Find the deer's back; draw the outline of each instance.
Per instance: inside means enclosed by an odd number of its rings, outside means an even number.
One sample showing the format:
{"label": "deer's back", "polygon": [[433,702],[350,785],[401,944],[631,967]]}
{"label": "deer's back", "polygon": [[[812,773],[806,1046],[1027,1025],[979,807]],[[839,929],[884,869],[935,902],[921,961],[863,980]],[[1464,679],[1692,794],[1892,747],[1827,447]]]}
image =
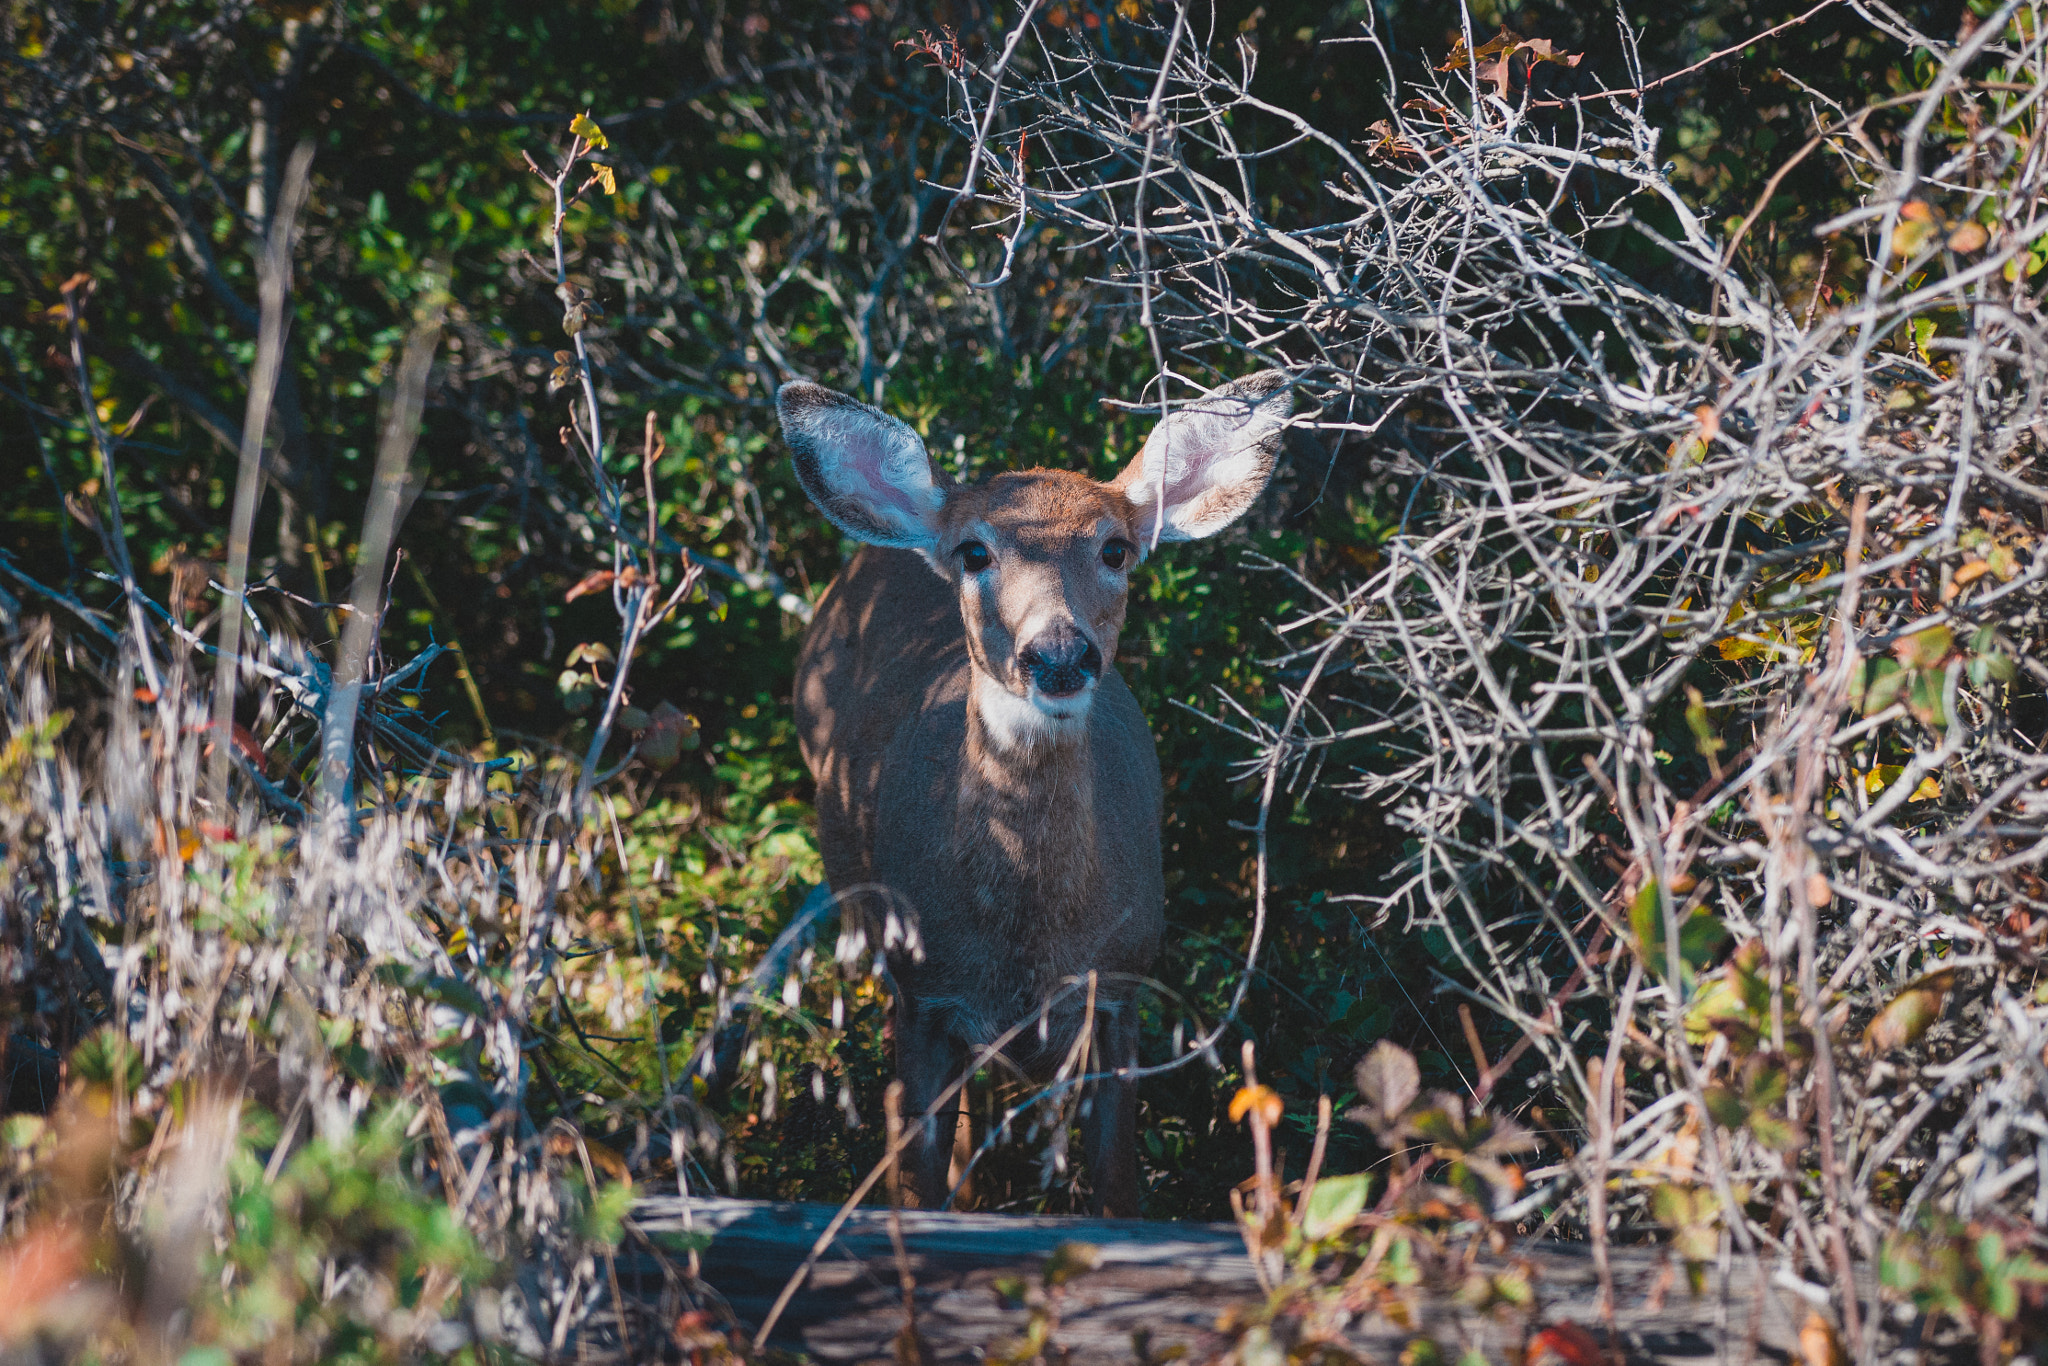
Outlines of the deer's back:
{"label": "deer's back", "polygon": [[829,878],[839,891],[875,880],[873,865],[876,801],[884,759],[895,734],[933,692],[968,665],[959,610],[945,584],[912,552],[863,546],[826,591],[805,636],[797,664],[794,705],[802,754],[817,783],[821,844]]}

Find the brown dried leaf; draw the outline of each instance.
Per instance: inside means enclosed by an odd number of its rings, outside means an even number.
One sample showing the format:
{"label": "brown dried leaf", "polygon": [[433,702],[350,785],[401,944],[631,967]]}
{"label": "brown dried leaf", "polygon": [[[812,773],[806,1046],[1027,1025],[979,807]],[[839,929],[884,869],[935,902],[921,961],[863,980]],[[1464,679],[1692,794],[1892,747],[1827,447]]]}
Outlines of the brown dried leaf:
{"label": "brown dried leaf", "polygon": [[1954,970],[1941,970],[1921,977],[1899,992],[1869,1024],[1864,1033],[1864,1045],[1873,1055],[1891,1051],[1909,1044],[1921,1037],[1940,1017],[1947,992],[1954,980]]}
{"label": "brown dried leaf", "polygon": [[1380,1040],[1357,1065],[1355,1080],[1360,1096],[1367,1103],[1363,1114],[1353,1112],[1375,1130],[1389,1129],[1419,1096],[1421,1078],[1416,1060],[1408,1051],[1386,1040]]}

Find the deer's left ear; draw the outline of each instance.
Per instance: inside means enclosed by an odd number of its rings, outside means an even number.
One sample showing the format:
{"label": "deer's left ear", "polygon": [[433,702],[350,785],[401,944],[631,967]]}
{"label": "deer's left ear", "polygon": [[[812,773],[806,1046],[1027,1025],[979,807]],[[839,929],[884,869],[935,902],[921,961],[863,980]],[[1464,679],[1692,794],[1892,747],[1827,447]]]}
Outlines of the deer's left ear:
{"label": "deer's left ear", "polygon": [[1149,542],[1157,522],[1159,541],[1180,541],[1204,538],[1222,530],[1242,515],[1269,482],[1294,397],[1285,373],[1276,369],[1240,379],[1200,399],[1176,407],[1155,427],[1138,457],[1111,482],[1141,510],[1140,534]]}

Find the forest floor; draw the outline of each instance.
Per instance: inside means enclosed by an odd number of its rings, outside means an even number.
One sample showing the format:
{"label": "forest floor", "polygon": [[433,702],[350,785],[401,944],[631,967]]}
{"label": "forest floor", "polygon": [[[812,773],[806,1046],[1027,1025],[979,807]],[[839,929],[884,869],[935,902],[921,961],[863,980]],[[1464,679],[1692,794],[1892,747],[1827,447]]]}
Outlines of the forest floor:
{"label": "forest floor", "polygon": [[[1083,1243],[1096,1249],[1100,1263],[1064,1286],[1049,1335],[1071,1362],[1160,1361],[1182,1347],[1190,1360],[1207,1360],[1221,1343],[1219,1314],[1256,1315],[1267,1302],[1238,1230],[1228,1224],[912,1211],[902,1212],[903,1259],[893,1250],[887,1209],[865,1208],[853,1212],[777,1323],[770,1344],[826,1362],[894,1362],[904,1320],[903,1271],[915,1281],[916,1325],[933,1362],[993,1361],[1030,1330],[1035,1311],[1014,1298],[1018,1282],[1036,1286],[1044,1263],[1062,1244]],[[1803,1307],[1792,1291],[1757,1286],[1738,1258],[1724,1279],[1709,1267],[1703,1294],[1689,1295],[1682,1267],[1658,1249],[1625,1247],[1611,1250],[1619,1342],[1630,1363],[1800,1360]],[[1527,1264],[1536,1295],[1527,1311],[1474,1313],[1451,1296],[1418,1290],[1394,1315],[1366,1312],[1348,1335],[1365,1360],[1405,1360],[1403,1348],[1420,1336],[1516,1360],[1543,1328],[1577,1324],[1602,1343],[1598,1279],[1587,1244],[1532,1241],[1493,1261]],[[711,1235],[701,1272],[749,1332],[756,1328],[836,1212],[830,1206],[718,1198],[670,1197],[638,1201],[633,1222],[656,1240],[689,1232]],[[620,1257],[620,1273],[648,1291],[663,1281],[651,1258]],[[1144,1356],[1132,1346],[1138,1332],[1150,1333]]]}

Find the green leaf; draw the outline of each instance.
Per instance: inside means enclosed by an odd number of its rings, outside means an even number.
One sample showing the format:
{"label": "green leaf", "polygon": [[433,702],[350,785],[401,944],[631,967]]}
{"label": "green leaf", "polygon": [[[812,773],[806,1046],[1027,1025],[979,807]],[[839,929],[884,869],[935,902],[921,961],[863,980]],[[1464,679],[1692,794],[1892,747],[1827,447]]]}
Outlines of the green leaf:
{"label": "green leaf", "polygon": [[1699,689],[1688,685],[1686,689],[1688,703],[1685,713],[1687,723],[1695,738],[1697,751],[1703,757],[1711,759],[1726,748],[1726,744],[1712,725],[1702,694]]}
{"label": "green leaf", "polygon": [[591,149],[602,150],[608,148],[608,140],[599,126],[585,113],[573,117],[569,127],[573,135],[587,143]]}
{"label": "green leaf", "polygon": [[1873,660],[1869,662],[1861,709],[1863,714],[1869,716],[1885,710],[1893,704],[1910,681],[1910,676],[1896,660],[1886,658]]}
{"label": "green leaf", "polygon": [[493,1013],[480,994],[467,983],[453,977],[434,975],[420,977],[413,985],[414,992],[427,999],[446,1005],[474,1018],[486,1019]]}
{"label": "green leaf", "polygon": [[1660,1224],[1675,1231],[1712,1222],[1719,1208],[1718,1198],[1710,1190],[1664,1182],[1651,1192],[1651,1212]]}
{"label": "green leaf", "polygon": [[1640,888],[1631,905],[1630,924],[1638,949],[1653,972],[1662,973],[1666,964],[1662,887],[1654,880],[1649,880]]}
{"label": "green leaf", "polygon": [[1994,1232],[1985,1232],[1978,1237],[1976,1244],[1977,1257],[1982,1270],[1988,1308],[2001,1319],[2009,1321],[2017,1316],[2019,1305],[2018,1285],[2010,1270],[2010,1263],[2006,1256],[2003,1237]]}
{"label": "green leaf", "polygon": [[1914,670],[1911,675],[1912,682],[1907,695],[1907,704],[1913,715],[1924,724],[1936,730],[1945,729],[1947,722],[1943,693],[1943,675],[1932,670]]}
{"label": "green leaf", "polygon": [[686,1231],[680,1230],[655,1230],[646,1232],[649,1239],[666,1251],[681,1254],[707,1251],[713,1243],[713,1236],[711,1232],[702,1229]]}
{"label": "green leaf", "polygon": [[1781,1066],[1771,1062],[1753,1066],[1744,1079],[1744,1097],[1746,1106],[1753,1111],[1782,1103],[1789,1091],[1789,1073]]}
{"label": "green leaf", "polygon": [[45,1122],[41,1115],[17,1114],[0,1121],[0,1144],[16,1150],[25,1150],[33,1146],[44,1134]]}
{"label": "green leaf", "polygon": [[1727,928],[1704,907],[1700,907],[1680,925],[1680,950],[1683,961],[1697,971],[1708,966],[1731,937]]}
{"label": "green leaf", "polygon": [[1892,648],[1902,665],[1909,668],[1931,669],[1940,665],[1954,650],[1954,634],[1946,625],[1937,625],[1895,641]]}
{"label": "green leaf", "polygon": [[1321,1179],[1317,1182],[1310,1196],[1303,1223],[1304,1236],[1313,1241],[1326,1239],[1347,1228],[1364,1207],[1369,1192],[1370,1178],[1367,1173]]}
{"label": "green leaf", "polygon": [[1410,1341],[1399,1355],[1400,1366],[1449,1366],[1448,1359],[1440,1346],[1431,1338],[1419,1337]]}
{"label": "green leaf", "polygon": [[1799,1131],[1785,1120],[1764,1114],[1759,1113],[1751,1115],[1748,1127],[1759,1143],[1775,1152],[1788,1153],[1796,1149],[1801,1141]]}
{"label": "green leaf", "polygon": [[608,1246],[615,1246],[622,1236],[624,1219],[630,1211],[635,1197],[635,1190],[629,1182],[619,1181],[602,1187],[585,1213],[581,1223],[581,1231],[585,1237]]}
{"label": "green leaf", "polygon": [[1924,358],[1928,356],[1927,344],[1936,335],[1937,325],[1933,318],[1921,317],[1913,320],[1911,325],[1914,347]]}
{"label": "green leaf", "polygon": [[1707,1111],[1714,1121],[1726,1129],[1741,1128],[1748,1116],[1747,1108],[1733,1090],[1723,1085],[1715,1084],[1704,1088],[1703,1098]]}
{"label": "green leaf", "polygon": [[1098,1267],[1101,1262],[1101,1251],[1096,1245],[1078,1241],[1060,1243],[1047,1258],[1043,1266],[1043,1282],[1048,1288],[1065,1285],[1081,1275]]}

